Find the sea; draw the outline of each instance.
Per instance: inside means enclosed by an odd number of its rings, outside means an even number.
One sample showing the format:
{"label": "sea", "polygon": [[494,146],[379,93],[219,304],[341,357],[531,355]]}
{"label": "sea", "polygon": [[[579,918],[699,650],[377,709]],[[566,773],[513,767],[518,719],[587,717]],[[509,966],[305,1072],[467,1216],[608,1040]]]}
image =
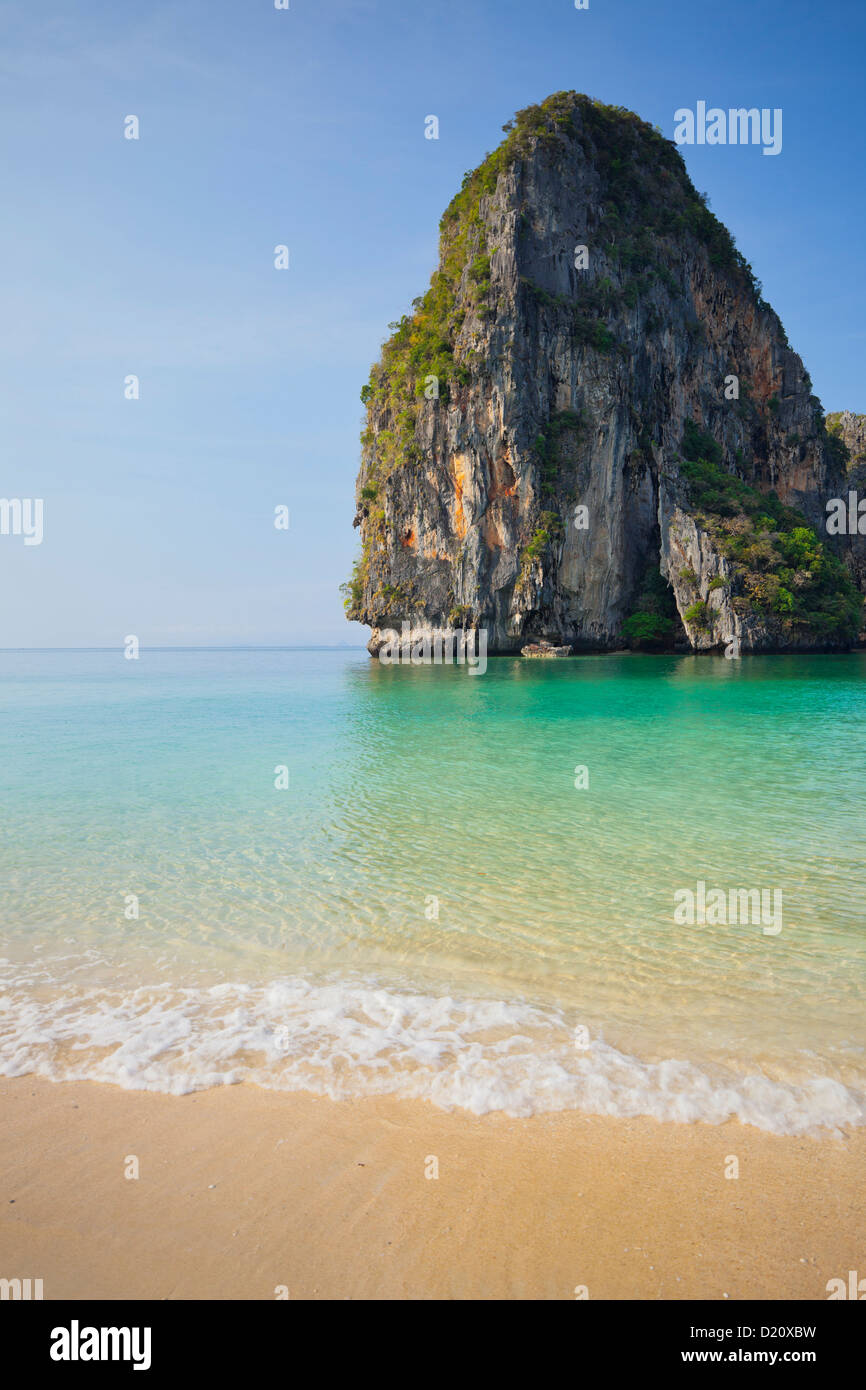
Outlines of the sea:
{"label": "sea", "polygon": [[462,665],[383,664],[357,649],[142,649],[135,660],[118,650],[0,651],[0,1074],[76,1078],[173,1094],[243,1082],[278,1091],[306,1090],[338,1099],[390,1095],[425,1099],[443,1107],[523,1116],[556,1111],[718,1124],[734,1118],[779,1134],[842,1132],[866,1120],[866,653],[745,657],[615,654],[544,660],[490,656],[483,671]]}

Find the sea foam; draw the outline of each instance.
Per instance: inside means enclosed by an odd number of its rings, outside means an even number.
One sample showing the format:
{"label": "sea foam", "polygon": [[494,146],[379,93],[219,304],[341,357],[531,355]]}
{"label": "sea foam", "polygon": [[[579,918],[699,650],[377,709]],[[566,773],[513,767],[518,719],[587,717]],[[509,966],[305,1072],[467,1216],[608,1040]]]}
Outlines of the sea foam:
{"label": "sea foam", "polygon": [[773,1079],[752,1061],[712,1067],[681,1058],[645,1062],[597,1039],[581,1047],[562,1013],[514,1001],[433,996],[367,981],[286,979],[267,984],[228,984],[191,988],[164,985],[120,991],[8,989],[0,1001],[0,1073],[10,1076],[34,1073],[55,1079],[86,1079],[175,1094],[244,1081],[277,1090],[306,1090],[336,1099],[375,1095],[425,1098],[444,1108],[460,1107],[477,1114],[500,1110],[514,1116],[571,1109],[590,1114],[718,1124],[733,1118],[782,1135],[866,1124],[866,1095],[833,1077],[803,1073],[798,1081]]}

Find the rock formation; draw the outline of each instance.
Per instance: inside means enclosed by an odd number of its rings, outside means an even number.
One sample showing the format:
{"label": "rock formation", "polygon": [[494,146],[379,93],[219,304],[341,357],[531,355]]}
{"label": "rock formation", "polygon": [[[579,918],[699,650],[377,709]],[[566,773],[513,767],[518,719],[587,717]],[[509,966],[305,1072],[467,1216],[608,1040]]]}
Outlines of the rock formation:
{"label": "rock formation", "polygon": [[851,544],[825,532],[825,501],[846,489],[847,449],[827,425],[807,373],[732,238],[693,187],[677,147],[632,113],[562,92],[508,122],[504,143],[467,177],[441,220],[440,261],[428,290],[396,325],[361,395],[367,412],[356,498],[362,549],[346,591],[347,616],[371,627],[370,651],[377,652],[388,629],[487,628],[490,652],[509,652],[543,641],[580,650],[639,646],[761,650],[846,648],[858,634],[863,601],[850,579]]}
{"label": "rock formation", "polygon": [[[840,495],[846,502],[852,491],[856,494],[855,515],[866,498],[866,415],[846,411],[830,414],[825,418],[829,435],[841,444],[847,452],[847,477]],[[866,592],[866,516],[857,515],[857,531],[849,530],[849,563],[860,591]]]}
{"label": "rock formation", "polygon": [[830,413],[826,418],[827,429],[830,434],[842,440],[849,453],[849,467],[860,467],[866,463],[866,415],[858,414],[849,411]]}

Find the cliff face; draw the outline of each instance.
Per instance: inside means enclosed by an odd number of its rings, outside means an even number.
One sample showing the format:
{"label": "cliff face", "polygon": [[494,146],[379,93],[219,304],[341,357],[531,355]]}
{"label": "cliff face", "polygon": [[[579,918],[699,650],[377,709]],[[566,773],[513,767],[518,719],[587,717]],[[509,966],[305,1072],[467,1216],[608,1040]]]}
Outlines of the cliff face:
{"label": "cliff face", "polygon": [[[852,491],[856,494],[858,503],[866,497],[866,415],[845,411],[827,415],[826,424],[832,440],[840,442],[847,454],[846,462],[848,471],[841,496],[846,501]],[[856,582],[861,591],[866,592],[866,518],[857,516],[857,532],[849,531],[849,562]],[[866,640],[866,634],[861,634],[861,640]]]}
{"label": "cliff face", "polygon": [[848,450],[850,466],[860,468],[866,464],[866,415],[858,414],[849,411],[830,413],[826,418],[826,425],[830,435],[840,438]]}
{"label": "cliff face", "polygon": [[676,147],[632,114],[569,92],[518,114],[500,148],[469,177],[441,220],[440,264],[428,291],[396,326],[361,396],[368,410],[356,500],[363,552],[347,589],[347,615],[371,627],[370,651],[377,651],[388,628],[486,627],[489,651],[511,651],[540,638],[582,649],[685,643],[698,650],[738,640],[743,650],[847,646],[857,633],[861,603],[824,530],[824,502],[844,487],[844,452],[828,434],[807,374],[731,238],[695,192]]}

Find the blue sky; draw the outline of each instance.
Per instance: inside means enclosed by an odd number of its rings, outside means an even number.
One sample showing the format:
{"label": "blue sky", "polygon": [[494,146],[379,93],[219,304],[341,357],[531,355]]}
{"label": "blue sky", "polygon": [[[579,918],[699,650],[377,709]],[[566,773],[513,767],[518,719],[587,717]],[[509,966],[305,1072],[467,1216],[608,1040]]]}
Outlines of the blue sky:
{"label": "blue sky", "polygon": [[[777,158],[749,146],[686,148],[689,173],[736,238],[807,366],[826,409],[866,410],[863,272],[866,10],[860,0],[592,0],[586,12],[567,0],[291,0],[290,11],[276,11],[271,0],[191,0],[130,4],[104,0],[0,4],[0,137],[4,175],[0,251],[6,303],[0,345],[1,496],[45,498],[45,536],[39,547],[0,535],[0,646],[120,645],[128,632],[150,645],[362,643],[365,631],[345,621],[338,591],[357,547],[351,524],[362,410],[357,396],[388,327],[426,286],[436,259],[438,219],[461,179],[501,138],[501,126],[516,109],[568,88],[629,107],[673,136],[675,109],[695,105],[782,107],[785,143]],[[124,400],[124,377],[139,375],[141,399]],[[276,244],[290,247],[290,270],[272,267]],[[291,509],[288,533],[272,526],[279,503]],[[140,140],[123,139],[128,114],[140,117]],[[424,118],[440,120],[440,140],[424,139]]]}

